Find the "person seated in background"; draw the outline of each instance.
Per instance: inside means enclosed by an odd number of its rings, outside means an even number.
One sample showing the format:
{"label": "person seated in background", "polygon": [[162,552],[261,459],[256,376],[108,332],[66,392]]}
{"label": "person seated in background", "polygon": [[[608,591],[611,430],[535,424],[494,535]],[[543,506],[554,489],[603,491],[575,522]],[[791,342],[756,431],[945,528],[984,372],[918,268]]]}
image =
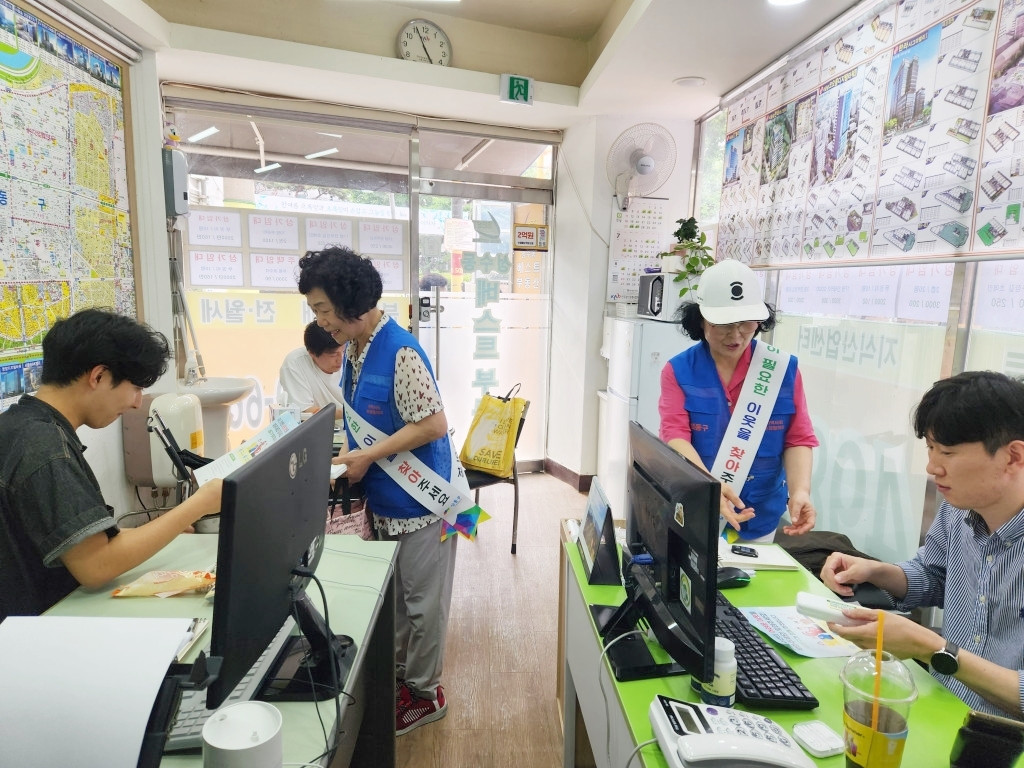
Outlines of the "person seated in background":
{"label": "person seated in background", "polygon": [[39,615],[80,586],[98,588],[147,560],[198,519],[220,510],[221,480],[210,481],[179,506],[137,528],[120,529],[110,507],[106,505],[98,482],[84,455],[85,448],[75,431],[81,426],[104,429],[129,409],[140,408],[143,388],[153,385],[166,370],[169,353],[166,337],[139,322],[107,310],[87,309],[56,322],[42,341],[43,357],[41,383],[35,396],[26,395],[0,416],[0,621],[11,615]]}
{"label": "person seated in background", "polygon": [[285,358],[279,373],[280,386],[287,393],[288,405],[297,406],[302,412],[312,413],[330,403],[336,403],[338,420],[342,417],[343,399],[340,387],[343,356],[343,347],[314,321],[307,325],[304,331],[304,347],[293,350]]}
{"label": "person seated in background", "polygon": [[[662,370],[659,405],[661,441],[722,481],[721,516],[745,541],[772,542],[783,514],[788,511],[791,523],[782,529],[789,535],[802,535],[814,527],[817,513],[810,499],[813,448],[818,445],[809,416],[802,378],[795,357],[753,339],[757,334],[770,331],[776,323],[775,310],[762,300],[762,289],[755,273],[746,265],[727,258],[704,271],[695,293],[697,301],[684,303],[675,315],[683,331],[697,343],[669,360]],[[768,412],[761,414],[762,405],[773,391],[775,399]]]}
{"label": "person seated in background", "polygon": [[[922,398],[912,419],[916,436],[926,440],[929,473],[944,498],[920,548],[912,559],[894,565],[836,553],[829,556],[821,572],[822,581],[840,596],[851,596],[853,585],[869,582],[888,591],[897,601],[897,610],[906,611],[918,607],[944,607],[942,635],[899,615],[884,617],[883,648],[901,658],[912,658],[930,666],[932,675],[973,709],[1024,719],[1024,546],[1024,382],[993,372],[967,372],[936,383]],[[848,616],[872,621],[853,627],[830,626],[833,631],[865,648],[874,648],[877,628],[874,611],[863,608],[845,609]]]}

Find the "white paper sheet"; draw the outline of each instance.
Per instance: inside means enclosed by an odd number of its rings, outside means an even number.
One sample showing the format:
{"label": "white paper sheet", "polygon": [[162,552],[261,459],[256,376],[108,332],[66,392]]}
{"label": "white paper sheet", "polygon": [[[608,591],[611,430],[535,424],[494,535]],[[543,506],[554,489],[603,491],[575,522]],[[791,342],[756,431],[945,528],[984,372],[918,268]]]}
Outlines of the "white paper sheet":
{"label": "white paper sheet", "polygon": [[50,616],[28,617],[10,616],[0,624],[0,736],[4,766],[75,766],[79,768],[135,768],[145,730],[158,689],[190,624],[189,618],[111,618]]}

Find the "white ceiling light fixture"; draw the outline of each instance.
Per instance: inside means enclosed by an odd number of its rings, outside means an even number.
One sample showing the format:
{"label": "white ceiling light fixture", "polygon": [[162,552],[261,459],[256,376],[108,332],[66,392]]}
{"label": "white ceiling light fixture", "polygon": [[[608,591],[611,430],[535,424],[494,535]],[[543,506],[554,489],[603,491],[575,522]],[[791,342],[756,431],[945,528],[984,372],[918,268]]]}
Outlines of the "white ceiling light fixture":
{"label": "white ceiling light fixture", "polygon": [[254,173],[264,173],[281,167],[281,164],[276,162],[268,165],[265,165],[258,168],[254,169]]}
{"label": "white ceiling light fixture", "polygon": [[790,56],[787,54],[778,60],[726,94],[720,100],[720,105],[724,105],[731,101],[737,96],[788,65]]}
{"label": "white ceiling light fixture", "polygon": [[304,155],[305,159],[314,159],[327,156],[339,152],[337,147],[332,148],[316,152]]}
{"label": "white ceiling light fixture", "polygon": [[787,6],[796,5],[805,2],[805,0],[766,0],[770,5],[783,6]]}
{"label": "white ceiling light fixture", "polygon": [[707,82],[706,78],[698,76],[684,76],[673,79],[673,83],[681,87],[703,87]]}
{"label": "white ceiling light fixture", "polygon": [[219,129],[215,126],[210,126],[210,127],[186,138],[189,143],[196,143],[213,135],[219,133]]}

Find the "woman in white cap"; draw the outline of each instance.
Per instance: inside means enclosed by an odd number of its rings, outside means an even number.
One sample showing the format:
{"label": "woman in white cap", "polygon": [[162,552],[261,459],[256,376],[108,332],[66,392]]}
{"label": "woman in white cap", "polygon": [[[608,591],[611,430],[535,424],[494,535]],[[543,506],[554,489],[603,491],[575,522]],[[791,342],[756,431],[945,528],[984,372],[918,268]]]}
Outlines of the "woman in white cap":
{"label": "woman in white cap", "polygon": [[723,260],[703,272],[696,293],[696,302],[685,303],[676,314],[684,332],[699,343],[672,358],[662,370],[660,406],[660,439],[722,481],[721,516],[744,540],[772,541],[782,515],[788,510],[791,523],[783,529],[789,535],[805,534],[815,525],[816,511],[809,498],[813,447],[818,446],[808,414],[802,381],[795,358],[753,338],[775,327],[775,311],[762,300],[762,288],[753,270],[736,260]]}

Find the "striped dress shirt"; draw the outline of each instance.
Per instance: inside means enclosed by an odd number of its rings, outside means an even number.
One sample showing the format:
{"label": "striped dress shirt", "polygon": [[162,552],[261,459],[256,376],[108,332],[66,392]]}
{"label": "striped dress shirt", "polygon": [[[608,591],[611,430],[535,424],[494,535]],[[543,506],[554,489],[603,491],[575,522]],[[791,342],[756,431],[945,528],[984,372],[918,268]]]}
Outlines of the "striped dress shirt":
{"label": "striped dress shirt", "polygon": [[[907,575],[908,589],[905,599],[897,604],[899,611],[919,607],[944,607],[943,635],[958,646],[995,664],[1018,672],[1018,719],[1024,709],[1024,555],[1024,509],[994,532],[989,533],[986,523],[975,511],[956,508],[943,501],[921,547],[913,559],[897,564]],[[1006,714],[953,677],[932,671],[933,676],[973,709],[996,714]]]}

